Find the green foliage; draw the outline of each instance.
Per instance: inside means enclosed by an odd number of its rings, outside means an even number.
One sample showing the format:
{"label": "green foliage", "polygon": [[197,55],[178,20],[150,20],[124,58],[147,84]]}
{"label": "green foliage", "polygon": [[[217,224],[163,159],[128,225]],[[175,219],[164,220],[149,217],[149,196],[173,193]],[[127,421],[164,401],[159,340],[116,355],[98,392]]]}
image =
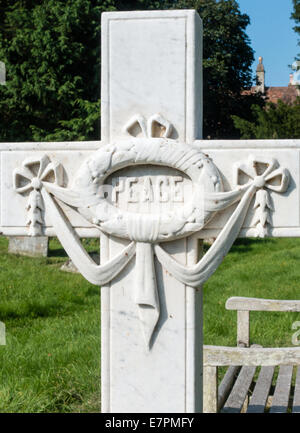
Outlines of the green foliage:
{"label": "green foliage", "polygon": [[7,85],[0,88],[0,131],[2,141],[46,140],[72,140],[97,137],[99,133],[99,120],[95,121],[97,112],[99,118],[99,27],[100,1],[94,2],[83,0],[61,1],[57,0],[37,1],[11,1],[5,9],[4,24],[4,31],[0,33],[0,58],[5,62],[7,70]]}
{"label": "green foliage", "polygon": [[[282,101],[280,99],[277,104],[267,103],[265,107],[260,104],[253,104],[251,108],[251,113],[247,115],[243,110],[240,111],[244,114],[242,119],[239,115],[233,115],[232,118],[236,129],[240,131],[241,138],[246,139],[300,139],[300,98],[298,98],[293,104],[286,104]],[[300,36],[300,0],[293,0],[293,11],[291,18],[295,20],[296,24],[294,29]]]}
{"label": "green foliage", "polygon": [[110,0],[0,0],[0,59],[6,64],[7,74],[7,86],[0,86],[0,141],[50,141],[100,139],[100,15],[105,11],[136,9],[154,9],[164,5],[165,1],[143,0],[130,1]]}
{"label": "green foliage", "polygon": [[251,86],[252,80],[250,67],[254,59],[253,51],[250,45],[250,41],[246,33],[246,28],[250,21],[248,16],[240,12],[238,4],[235,0],[218,1],[214,0],[197,0],[195,4],[199,13],[203,20],[204,33],[203,42],[204,108],[204,137],[219,138],[239,138],[233,124],[231,116],[243,112],[247,118],[250,114],[250,108],[253,103],[261,104],[260,95],[241,95],[241,90]]}
{"label": "green foliage", "polygon": [[277,105],[272,103],[268,103],[265,109],[262,108],[256,105],[252,106],[252,110],[254,121],[249,121],[237,116],[233,116],[234,125],[240,132],[243,139],[300,139],[300,98],[297,98],[296,102],[291,105],[286,104],[280,100],[278,101]]}
{"label": "green foliage", "polygon": [[[293,28],[298,35],[300,36],[300,0],[293,0],[293,11],[291,17],[296,23],[296,26]],[[298,44],[300,45],[300,38]]]}
{"label": "green foliage", "polygon": [[197,10],[203,22],[203,109],[204,113],[203,124],[203,132],[204,138],[239,138],[238,132],[234,127],[231,115],[237,115],[243,112],[246,118],[251,118],[251,107],[254,103],[260,106],[264,104],[260,94],[252,95],[242,95],[240,91],[251,86],[253,79],[251,71],[251,65],[254,60],[254,53],[250,45],[250,41],[245,31],[250,21],[249,16],[241,13],[237,0],[178,0],[172,6],[176,8],[188,8]]}
{"label": "green foliage", "polygon": [[[204,284],[204,344],[213,345],[236,346],[236,331],[237,315],[235,311],[225,310],[225,304],[227,299],[232,296],[255,297],[259,298],[288,300],[299,299],[299,293],[300,287],[299,283],[300,271],[298,264],[300,256],[300,240],[296,238],[284,239],[248,239],[237,239],[229,253],[212,277]],[[266,347],[292,347],[291,339],[293,334],[292,322],[300,320],[300,313],[268,312],[252,312],[250,319],[250,343],[260,344]]]}
{"label": "green foliage", "polygon": [[100,139],[100,19],[102,11],[151,9],[188,8],[197,9],[203,20],[204,30],[204,137],[236,137],[237,133],[233,126],[231,115],[238,114],[241,110],[248,115],[254,96],[240,96],[240,90],[251,85],[251,74],[250,67],[253,60],[253,53],[245,30],[249,22],[248,16],[241,13],[235,0],[0,0],[0,59],[6,64],[7,74],[7,86],[0,86],[0,141],[43,141]]}

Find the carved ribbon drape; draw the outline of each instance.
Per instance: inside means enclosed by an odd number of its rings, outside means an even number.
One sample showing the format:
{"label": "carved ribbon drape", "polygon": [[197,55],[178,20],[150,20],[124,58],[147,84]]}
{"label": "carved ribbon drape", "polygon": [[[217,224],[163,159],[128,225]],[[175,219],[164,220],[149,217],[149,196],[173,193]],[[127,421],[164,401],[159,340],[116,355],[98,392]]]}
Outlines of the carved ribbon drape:
{"label": "carved ribbon drape", "polygon": [[[196,287],[205,282],[216,269],[231,246],[239,232],[242,225],[251,200],[256,190],[256,186],[251,184],[240,188],[235,191],[212,194],[208,194],[205,198],[205,205],[213,211],[224,209],[239,200],[243,197],[233,214],[209,251],[198,264],[193,267],[187,268],[178,263],[157,244],[149,242],[132,242],[114,259],[103,265],[97,266],[83,248],[75,231],[66,218],[54,198],[56,186],[45,182],[42,195],[50,215],[54,229],[62,245],[82,275],[93,284],[101,285],[110,281],[119,274],[136,254],[136,285],[133,298],[139,309],[143,325],[144,336],[148,347],[150,344],[152,335],[159,318],[160,310],[155,274],[153,253],[155,254],[164,267],[177,279],[185,284]],[[62,199],[62,192],[59,188],[59,199]],[[51,195],[47,190],[51,190]]]}
{"label": "carved ribbon drape", "polygon": [[192,287],[198,287],[202,284],[212,275],[228,252],[239,233],[242,226],[251,201],[256,191],[256,185],[251,185],[243,197],[239,204],[214,242],[208,251],[198,263],[193,266],[187,267],[182,265],[175,260],[158,245],[155,245],[154,249],[157,257],[160,262],[175,278],[183,283]]}
{"label": "carved ribbon drape", "polygon": [[[267,188],[277,192],[285,192],[289,183],[289,175],[286,169],[279,169],[277,161],[263,161],[267,168],[260,174],[253,168],[257,162],[253,158],[246,163],[241,163],[236,166],[236,189],[228,192],[204,192],[203,204],[205,213],[213,215],[239,201],[238,204],[213,244],[208,251],[197,264],[188,267],[179,263],[165,251],[158,236],[160,219],[132,215],[127,222],[128,229],[126,235],[130,242],[118,255],[104,264],[98,265],[92,260],[82,245],[79,238],[60,205],[61,201],[80,210],[96,205],[99,199],[95,194],[87,198],[83,206],[80,194],[76,190],[61,187],[58,182],[61,172],[60,168],[46,157],[39,159],[40,167],[38,172],[34,177],[30,171],[30,163],[34,165],[37,161],[31,160],[25,161],[22,169],[14,171],[14,183],[16,192],[21,193],[32,190],[37,191],[42,198],[55,232],[63,247],[81,274],[92,284],[101,285],[107,284],[117,276],[135,256],[135,285],[132,289],[132,297],[137,306],[147,347],[150,348],[152,336],[160,315],[160,308],[155,269],[154,256],[171,275],[184,284],[193,287],[197,287],[204,283],[215,271],[231,247],[242,227],[252,199],[257,193],[256,202]],[[239,186],[238,175],[239,170],[244,172],[250,180],[245,184]],[[18,184],[21,177],[29,180],[25,186]],[[48,182],[47,176],[50,172],[54,173],[53,182]],[[179,229],[177,236],[182,237],[185,233]],[[105,231],[102,226],[95,224],[98,229]],[[194,162],[195,153],[191,153]],[[147,227],[143,229],[146,221]],[[278,178],[276,183],[273,178]],[[93,202],[89,203],[92,198]]]}
{"label": "carved ribbon drape", "polygon": [[83,247],[75,231],[58,206],[58,205],[45,188],[42,188],[42,195],[46,206],[52,221],[55,232],[63,247],[81,274],[90,282],[97,285],[103,285],[109,282],[118,275],[121,271],[129,262],[135,254],[136,250],[135,242],[131,242],[122,252],[113,259],[102,265],[96,265],[89,255]]}

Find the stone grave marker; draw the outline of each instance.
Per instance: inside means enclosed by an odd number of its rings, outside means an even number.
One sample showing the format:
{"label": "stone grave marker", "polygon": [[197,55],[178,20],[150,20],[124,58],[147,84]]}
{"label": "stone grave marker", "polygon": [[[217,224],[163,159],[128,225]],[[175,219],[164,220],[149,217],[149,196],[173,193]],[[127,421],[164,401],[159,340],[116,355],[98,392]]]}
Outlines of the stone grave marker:
{"label": "stone grave marker", "polygon": [[[47,256],[48,252],[48,238],[44,236],[38,236],[36,232],[35,235],[30,237],[24,236],[9,236],[9,242],[8,251],[9,253],[25,255],[34,257],[41,256]],[[0,85],[6,85],[6,70],[5,63],[0,60]]]}
{"label": "stone grave marker", "polygon": [[[238,236],[300,236],[299,205],[299,141],[202,141],[202,23],[196,11],[163,11],[103,13],[102,18],[102,43],[101,142],[33,143],[0,144],[0,226],[2,234],[17,236],[57,236],[76,267],[88,281],[101,286],[101,338],[102,412],[202,412],[202,285],[216,269]],[[95,263],[80,244],[80,237],[100,237],[100,266]],[[201,239],[217,238],[205,255],[201,254]]]}
{"label": "stone grave marker", "polygon": [[9,236],[8,252],[13,254],[17,254],[24,255],[32,257],[47,257],[48,253],[48,236],[30,236],[32,237],[24,236]]}

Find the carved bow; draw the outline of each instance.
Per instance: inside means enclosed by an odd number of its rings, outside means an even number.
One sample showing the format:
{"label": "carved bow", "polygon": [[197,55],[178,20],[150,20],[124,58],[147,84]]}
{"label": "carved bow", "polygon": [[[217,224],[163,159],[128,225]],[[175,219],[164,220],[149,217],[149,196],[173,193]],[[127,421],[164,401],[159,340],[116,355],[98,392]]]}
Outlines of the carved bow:
{"label": "carved bow", "polygon": [[27,213],[26,223],[29,227],[28,235],[32,236],[38,236],[42,234],[42,227],[44,224],[44,206],[41,191],[44,181],[52,182],[57,185],[62,185],[63,181],[63,168],[59,163],[51,161],[48,156],[44,155],[40,157],[28,158],[24,160],[22,166],[14,170],[13,177],[13,185],[17,193],[24,194],[29,193],[26,207]]}
{"label": "carved bow", "polygon": [[289,173],[285,168],[281,168],[275,159],[266,159],[260,158],[258,159],[251,155],[250,155],[247,161],[237,163],[234,168],[234,182],[235,186],[239,186],[243,184],[242,180],[247,180],[249,184],[252,182],[256,185],[257,189],[254,206],[255,211],[253,224],[256,226],[257,236],[262,238],[269,234],[269,228],[272,223],[271,216],[271,212],[274,211],[269,191],[273,191],[279,193],[284,193],[287,189],[289,182]]}
{"label": "carved bow", "polygon": [[[127,237],[131,242],[115,257],[106,263],[98,265],[93,261],[83,247],[74,229],[60,206],[59,201],[76,208],[87,206],[79,192],[75,189],[62,188],[58,185],[62,180],[62,168],[51,161],[46,155],[38,159],[26,159],[22,167],[14,171],[14,185],[16,192],[23,194],[30,192],[27,206],[30,235],[40,234],[43,221],[42,214],[45,205],[56,234],[67,253],[82,275],[93,284],[102,285],[108,283],[120,273],[135,256],[136,284],[132,291],[134,301],[137,305],[147,347],[150,348],[152,336],[160,315],[160,306],[157,288],[154,256],[174,278],[191,287],[199,287],[212,275],[227,253],[238,235],[246,217],[250,203],[255,195],[256,223],[259,234],[264,234],[266,225],[270,223],[269,213],[272,208],[268,191],[286,192],[289,182],[289,174],[287,170],[280,168],[276,160],[263,160],[251,157],[245,162],[238,162],[234,168],[234,182],[237,188],[228,192],[220,192],[217,188],[212,192],[205,192],[203,205],[205,211],[212,215],[238,202],[237,206],[209,250],[198,263],[192,266],[184,266],[171,257],[161,245],[158,237],[153,235],[156,221],[152,222],[148,228],[144,231],[144,219],[135,218],[133,228],[129,223]],[[139,126],[143,134],[148,136],[153,134],[153,128],[163,130],[166,135],[170,135],[171,127],[159,115],[155,115],[147,122],[141,117],[132,119],[127,126],[127,131]],[[188,149],[184,159],[191,161],[197,173],[201,166],[198,167],[195,152],[190,154]],[[91,178],[86,179],[86,175],[78,177],[94,187],[94,171]],[[104,152],[105,164],[111,159],[111,152]],[[99,167],[103,168],[103,161],[101,157]],[[157,142],[152,145],[158,150]],[[103,230],[103,226],[95,226]],[[200,231],[197,227],[193,232]],[[136,157],[131,164],[137,161]],[[95,194],[95,199],[99,199]]]}

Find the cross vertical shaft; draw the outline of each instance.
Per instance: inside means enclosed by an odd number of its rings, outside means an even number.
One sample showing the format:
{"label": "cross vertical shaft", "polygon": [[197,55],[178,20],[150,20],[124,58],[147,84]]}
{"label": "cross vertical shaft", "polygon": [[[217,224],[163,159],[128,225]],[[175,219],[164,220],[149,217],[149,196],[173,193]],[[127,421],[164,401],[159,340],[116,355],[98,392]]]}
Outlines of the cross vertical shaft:
{"label": "cross vertical shaft", "polygon": [[[102,143],[113,143],[133,135],[138,140],[139,135],[161,136],[168,131],[169,137],[189,143],[202,137],[202,26],[200,18],[195,11],[152,11],[128,13],[106,13],[102,15],[102,58],[101,125]],[[202,290],[196,290],[176,281],[154,258],[160,307],[158,322],[154,330],[150,350],[145,344],[138,307],[135,302],[135,262],[108,285],[101,288],[101,310],[102,348],[101,352],[102,396],[102,412],[201,412],[202,387],[201,383],[202,371],[201,351],[202,345]],[[186,265],[194,264],[198,258],[196,237],[169,242],[164,248],[176,259]],[[105,263],[121,251],[128,242],[103,233],[101,237],[101,262]],[[143,212],[147,211],[147,203],[134,204]],[[152,179],[157,173],[145,165]],[[124,172],[125,179],[133,179],[132,175]],[[172,123],[173,129],[169,130],[166,122]],[[170,210],[174,209],[174,203],[170,203]],[[127,210],[134,205],[127,203]]]}

